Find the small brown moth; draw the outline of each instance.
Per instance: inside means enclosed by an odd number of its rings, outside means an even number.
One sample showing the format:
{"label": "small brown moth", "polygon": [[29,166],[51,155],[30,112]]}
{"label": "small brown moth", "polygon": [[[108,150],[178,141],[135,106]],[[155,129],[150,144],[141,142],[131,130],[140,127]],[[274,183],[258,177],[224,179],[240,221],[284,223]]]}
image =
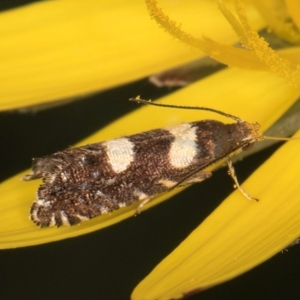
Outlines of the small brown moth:
{"label": "small brown moth", "polygon": [[30,219],[40,227],[71,225],[75,225],[92,218],[132,204],[133,202],[140,201],[138,213],[146,203],[159,194],[180,186],[193,184],[209,178],[212,174],[204,170],[209,166],[222,159],[226,159],[229,168],[229,172],[237,187],[248,199],[257,200],[246,193],[240,186],[236,177],[230,156],[265,138],[259,131],[259,124],[246,122],[235,116],[214,109],[202,107],[176,106],[156,103],[144,100],[138,97],[130,100],[163,107],[174,107],[184,109],[194,109],[211,111],[233,119],[235,123],[227,124],[214,120],[205,120],[186,123],[175,126],[152,130],[133,135],[80,147],[72,148],[33,160],[32,173],[25,176],[23,180],[31,180],[42,178],[43,184],[38,188],[37,199],[33,204],[30,211]]}

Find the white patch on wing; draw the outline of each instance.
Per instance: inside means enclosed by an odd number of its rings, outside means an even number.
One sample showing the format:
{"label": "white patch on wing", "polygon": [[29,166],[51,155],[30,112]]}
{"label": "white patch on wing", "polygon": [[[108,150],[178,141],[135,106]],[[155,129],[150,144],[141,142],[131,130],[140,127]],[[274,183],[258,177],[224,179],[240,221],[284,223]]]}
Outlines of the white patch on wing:
{"label": "white patch on wing", "polygon": [[[49,227],[53,227],[57,224],[56,223],[55,219],[54,214],[52,214],[50,224],[49,222]],[[39,221],[38,219],[37,221]]]}
{"label": "white patch on wing", "polygon": [[50,202],[48,201],[43,200],[45,199],[38,199],[34,202],[39,206],[48,207],[50,206]]}
{"label": "white patch on wing", "polygon": [[39,221],[39,218],[37,216],[37,211],[38,211],[36,208],[32,210],[31,213],[31,219],[35,221]]}
{"label": "white patch on wing", "polygon": [[92,174],[92,176],[96,179],[98,179],[100,176],[100,171],[94,171]]}
{"label": "white patch on wing", "polygon": [[116,139],[104,142],[103,143],[106,147],[106,152],[108,156],[110,165],[114,171],[114,172],[119,173],[127,169],[131,162],[133,162],[134,158],[134,151],[133,153],[134,144],[131,142],[126,138],[118,138],[120,139]]}
{"label": "white patch on wing", "polygon": [[142,192],[142,191],[135,189],[134,191],[134,195],[137,196],[139,201],[143,200],[149,197],[149,196]]}
{"label": "white patch on wing", "polygon": [[81,221],[85,221],[91,219],[89,218],[88,217],[77,214],[74,215],[79,218]]}
{"label": "white patch on wing", "polygon": [[55,174],[50,174],[52,175],[48,174],[46,175],[45,176],[45,181],[48,183],[52,184],[56,179],[57,175]]}
{"label": "white patch on wing", "polygon": [[196,131],[196,127],[192,127],[192,124],[185,123],[178,126],[165,128],[167,130],[174,135],[175,139],[171,145],[169,155],[169,159],[172,166],[176,168],[184,168],[190,165],[197,154],[198,150],[197,151],[197,146],[196,139],[197,141]]}
{"label": "white patch on wing", "polygon": [[68,180],[68,178],[64,172],[61,173],[61,178],[63,182],[67,182]]}
{"label": "white patch on wing", "polygon": [[157,182],[168,188],[171,188],[173,187],[178,183],[167,179],[162,179]]}
{"label": "white patch on wing", "polygon": [[106,214],[110,212],[108,209],[109,208],[103,207],[101,209],[101,214]]}
{"label": "white patch on wing", "polygon": [[[30,215],[30,219],[36,222],[40,222],[40,219],[38,215],[39,209],[41,207],[46,207],[50,206],[50,204],[49,202],[44,200],[45,199],[39,199],[34,202],[34,206],[31,211]],[[54,224],[51,225],[51,221],[48,227],[53,226],[55,225],[55,220],[54,223]],[[52,213],[52,216],[53,220],[54,220],[54,216]]]}
{"label": "white patch on wing", "polygon": [[64,211],[60,211],[61,218],[62,222],[63,225],[67,225],[70,226],[69,220],[68,219]]}

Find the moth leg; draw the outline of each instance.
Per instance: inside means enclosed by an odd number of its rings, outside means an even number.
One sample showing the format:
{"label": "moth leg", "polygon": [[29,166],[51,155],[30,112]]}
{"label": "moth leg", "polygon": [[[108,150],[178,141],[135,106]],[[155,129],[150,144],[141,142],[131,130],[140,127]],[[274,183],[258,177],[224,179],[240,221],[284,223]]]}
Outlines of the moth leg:
{"label": "moth leg", "polygon": [[213,173],[209,172],[200,171],[187,178],[182,182],[178,185],[177,186],[179,187],[192,184],[201,182],[205,180],[206,179],[210,178],[213,175],[211,174]]}
{"label": "moth leg", "polygon": [[233,164],[230,158],[231,157],[226,157],[227,162],[228,166],[229,174],[231,176],[235,183],[235,187],[238,188],[241,193],[248,199],[253,201],[258,201],[260,200],[251,196],[243,190],[238,181],[235,172],[235,168],[234,170]]}
{"label": "moth leg", "polygon": [[[212,176],[212,173],[208,172],[200,171],[188,177],[183,181],[179,183],[174,181],[163,179],[158,182],[163,185],[167,188],[166,191],[174,188],[201,182],[202,181]],[[141,200],[142,201],[136,210],[135,216],[136,215],[140,213],[144,205],[148,203],[153,197],[148,196]]]}
{"label": "moth leg", "polygon": [[144,205],[150,201],[152,197],[148,196],[146,198],[142,200],[142,201],[137,208],[135,214],[135,216],[141,213],[141,211]]}

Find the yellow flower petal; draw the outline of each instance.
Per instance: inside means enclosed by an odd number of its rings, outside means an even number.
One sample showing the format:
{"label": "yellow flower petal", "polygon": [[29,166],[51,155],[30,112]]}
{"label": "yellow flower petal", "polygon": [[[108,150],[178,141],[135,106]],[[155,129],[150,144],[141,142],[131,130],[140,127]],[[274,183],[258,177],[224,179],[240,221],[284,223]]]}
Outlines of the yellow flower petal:
{"label": "yellow flower petal", "polygon": [[[138,0],[133,0],[122,3],[115,0],[106,2],[89,0],[85,1],[45,1],[2,13],[0,20],[1,36],[0,51],[1,55],[0,72],[0,86],[1,110],[16,108],[47,102],[57,99],[75,97],[125,83],[171,67],[177,64],[184,63],[199,56],[199,51],[188,47],[184,44],[173,41],[150,19],[144,3]],[[178,8],[174,6],[171,10]],[[187,13],[185,19],[189,18]]]}
{"label": "yellow flower petal", "polygon": [[222,11],[224,15],[233,27],[236,32],[239,36],[241,40],[245,47],[253,52],[261,62],[267,66],[270,71],[281,77],[286,79],[290,84],[299,85],[300,83],[300,65],[294,64],[293,62],[283,58],[276,54],[274,50],[270,48],[268,44],[264,39],[260,38],[258,34],[251,26],[246,15],[244,8],[240,1],[237,1],[237,11],[239,19],[238,21],[228,9],[220,0],[219,4]]}
{"label": "yellow flower petal", "polygon": [[[232,38],[232,28],[227,26],[229,25],[220,13],[217,6],[217,2],[206,0],[199,2],[196,1],[193,6],[190,1],[188,6],[185,2],[183,7],[177,10],[175,15],[170,8],[172,7],[164,5],[162,9],[160,6],[162,4],[155,0],[145,0],[150,16],[169,33],[169,34],[178,39],[207,53],[206,45],[200,37],[202,36],[206,36],[219,39],[217,41],[225,42],[229,44],[236,42],[236,40]],[[247,8],[247,12],[249,17],[253,23],[255,28],[258,29],[264,26],[264,22],[252,5],[248,3]],[[197,11],[196,15],[191,12],[188,20],[183,18],[182,10],[187,8],[186,7],[191,5],[193,11]],[[197,27],[191,26],[191,24],[197,24]],[[222,29],[222,35],[220,35],[220,29]],[[212,17],[214,21],[211,23]]]}
{"label": "yellow flower petal", "polygon": [[267,68],[256,55],[252,52],[248,51],[244,49],[233,47],[232,46],[219,43],[207,37],[204,37],[205,42],[210,55],[212,58],[220,62],[229,66],[233,66],[241,68],[266,71]]}
{"label": "yellow flower petal", "polygon": [[200,49],[216,60],[231,66],[237,66],[247,68],[262,70],[268,70],[285,79],[291,84],[298,86],[300,83],[300,65],[279,56],[268,44],[264,39],[259,36],[256,30],[251,24],[247,15],[251,10],[245,8],[241,1],[235,1],[236,5],[237,17],[233,14],[231,10],[227,8],[223,1],[218,1],[220,9],[225,17],[239,37],[241,43],[247,49],[240,49],[232,46],[224,45],[220,42],[216,42],[209,37],[201,39],[195,37],[181,29],[173,20],[171,20],[165,12],[157,6],[157,0],[147,0],[148,7],[150,15],[172,35],[188,44]]}
{"label": "yellow flower petal", "polygon": [[291,141],[285,145],[277,152],[245,182],[244,187],[262,199],[257,203],[245,200],[238,191],[231,195],[177,248],[166,258],[137,286],[132,295],[133,300],[142,299],[146,300],[155,299],[178,299],[194,291],[200,291],[230,279],[246,271],[277,253],[300,235],[300,210],[298,193],[299,187],[299,169],[292,166],[300,166],[299,145],[296,141]]}
{"label": "yellow flower petal", "polygon": [[296,0],[285,0],[285,1],[287,7],[288,13],[291,17],[293,21],[297,28],[296,34],[295,32],[297,42],[299,42],[299,38],[300,22],[299,6],[299,2]]}
{"label": "yellow flower petal", "polygon": [[[177,104],[187,104],[213,107],[236,115],[250,122],[258,122],[262,124],[262,131],[272,124],[297,98],[299,92],[294,88],[283,84],[282,80],[268,73],[260,72],[230,69],[218,73],[206,79],[189,86],[165,98],[166,102]],[[55,241],[84,234],[107,226],[134,215],[138,203],[127,208],[121,209],[110,215],[104,215],[83,223],[79,226],[41,229],[28,220],[29,209],[35,197],[35,192],[40,182],[36,181],[29,182],[21,182],[19,178],[30,171],[26,171],[8,180],[0,185],[0,194],[2,198],[0,205],[0,219],[6,224],[5,228],[0,228],[0,248],[8,248],[26,246]],[[84,144],[96,142],[120,136],[120,127],[123,134],[129,134],[164,126],[178,124],[185,121],[213,118],[226,122],[230,122],[223,117],[205,112],[177,110],[164,110],[162,114],[157,111],[164,108],[144,107],[142,109],[124,117],[79,144]],[[152,201],[146,205],[145,209],[171,196],[171,194],[167,194]],[[135,126],[139,122],[139,127]],[[152,118],[153,114],[157,117]]]}
{"label": "yellow flower petal", "polygon": [[[61,99],[78,97],[82,95],[125,83],[187,62],[203,55],[198,49],[193,49],[171,38],[150,19],[144,3],[138,0],[126,1],[126,5],[115,0],[107,2],[90,0],[84,1],[45,1],[2,13],[0,18],[1,38],[0,51],[1,55],[0,70],[0,95],[1,99],[0,110],[10,109],[39,104]],[[183,24],[189,30],[197,34],[211,36],[222,42],[233,43],[237,41],[237,37],[226,20],[221,15],[214,1],[198,1],[194,0],[187,5],[184,1],[165,6],[169,14]],[[252,8],[249,13],[255,22],[261,24],[262,20]]]}
{"label": "yellow flower petal", "polygon": [[[258,0],[254,0],[253,2],[268,24],[268,27],[273,31],[280,37],[294,44],[300,44],[300,38],[299,27],[300,29],[299,2],[296,0],[287,0],[283,1],[279,0],[262,1]],[[292,17],[295,24],[294,25],[290,19]],[[298,29],[294,26],[298,25]]]}

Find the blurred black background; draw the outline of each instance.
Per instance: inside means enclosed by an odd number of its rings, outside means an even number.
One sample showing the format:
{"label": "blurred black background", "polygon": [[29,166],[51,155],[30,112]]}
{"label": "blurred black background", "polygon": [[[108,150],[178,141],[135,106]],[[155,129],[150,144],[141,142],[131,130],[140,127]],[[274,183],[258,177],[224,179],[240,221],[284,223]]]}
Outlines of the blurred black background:
{"label": "blurred black background", "polygon": [[[111,227],[83,236],[58,242],[32,247],[0,251],[0,299],[6,300],[15,299],[57,299],[105,299],[114,300],[129,299],[132,290],[149,272],[202,222],[233,189],[232,179],[228,176],[226,168],[215,172],[212,178],[190,188],[168,201],[142,213],[137,217],[128,219]],[[1,168],[0,179],[2,181],[18,172],[30,167],[32,157],[42,156],[66,148],[99,129],[111,121],[131,110],[137,109],[138,105],[128,102],[128,98],[140,94],[144,97],[153,99],[173,91],[169,89],[157,89],[144,79],[137,82],[81,99],[65,105],[33,113],[5,112],[0,113],[0,137],[4,144],[1,148],[0,163]],[[299,299],[300,257],[300,247],[295,246],[287,252],[279,253],[268,261],[238,278],[191,297],[188,299]],[[236,172],[241,183],[260,164],[276,150],[275,146],[235,164]],[[8,9],[17,4],[25,4],[32,1],[0,1],[0,10]]]}

